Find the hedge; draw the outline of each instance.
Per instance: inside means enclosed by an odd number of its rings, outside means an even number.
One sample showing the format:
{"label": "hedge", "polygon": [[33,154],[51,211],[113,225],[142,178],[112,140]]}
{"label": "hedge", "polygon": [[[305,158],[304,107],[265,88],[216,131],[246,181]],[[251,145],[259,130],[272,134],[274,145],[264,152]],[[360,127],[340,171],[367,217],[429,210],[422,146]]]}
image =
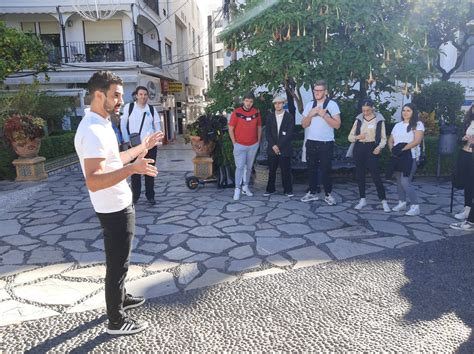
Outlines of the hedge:
{"label": "hedge", "polygon": [[75,152],[74,143],[74,132],[65,133],[65,134],[49,136],[42,139],[39,155],[49,159],[64,156]]}
{"label": "hedge", "polygon": [[[424,166],[418,169],[416,174],[422,176],[436,176],[437,171],[438,147],[439,138],[435,136],[428,136],[424,137],[426,153],[426,162]],[[441,175],[450,176],[458,153],[441,157]],[[385,148],[382,152],[380,159],[380,166],[383,172],[390,158],[390,153],[388,148]],[[336,144],[349,147],[349,142],[341,137],[342,138],[336,138]],[[303,141],[301,140],[293,141],[293,147],[297,149],[302,147]]]}
{"label": "hedge", "polygon": [[[74,143],[74,138],[75,132],[66,132],[59,135],[48,136],[42,139],[39,155],[50,159],[65,156],[75,152]],[[15,169],[11,162],[17,157],[10,147],[3,148],[3,145],[0,149],[0,180],[11,180],[15,178]]]}

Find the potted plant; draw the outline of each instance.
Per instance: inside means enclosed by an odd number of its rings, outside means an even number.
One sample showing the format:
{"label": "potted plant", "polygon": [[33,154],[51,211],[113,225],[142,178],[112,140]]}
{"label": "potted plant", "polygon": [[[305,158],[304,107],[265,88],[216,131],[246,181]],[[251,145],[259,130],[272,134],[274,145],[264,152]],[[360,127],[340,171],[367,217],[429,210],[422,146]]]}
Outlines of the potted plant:
{"label": "potted plant", "polygon": [[47,123],[41,118],[29,115],[13,114],[4,121],[3,129],[5,138],[12,146],[19,157],[24,159],[37,157],[41,144],[41,139],[44,135],[44,129]]}
{"label": "potted plant", "polygon": [[198,157],[210,157],[214,149],[218,136],[222,135],[227,128],[227,119],[221,115],[215,115],[207,114],[201,116],[194,122],[188,125],[186,129],[185,140],[186,143],[191,143],[193,149]]}
{"label": "potted plant", "polygon": [[461,109],[465,99],[465,88],[458,83],[443,81],[438,81],[423,87],[420,93],[414,96],[413,101],[417,106],[420,112],[435,113],[436,119],[438,123],[440,136],[439,143],[439,152],[441,155],[450,154],[456,150],[457,144],[457,124],[462,116]]}

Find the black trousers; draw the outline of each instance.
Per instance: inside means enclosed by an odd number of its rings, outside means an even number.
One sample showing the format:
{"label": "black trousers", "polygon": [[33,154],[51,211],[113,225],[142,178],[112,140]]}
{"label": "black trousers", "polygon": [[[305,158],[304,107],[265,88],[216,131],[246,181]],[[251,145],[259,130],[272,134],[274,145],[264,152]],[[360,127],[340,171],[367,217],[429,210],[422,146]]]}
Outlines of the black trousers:
{"label": "black trousers", "polygon": [[331,175],[333,154],[334,146],[334,142],[332,141],[325,142],[321,141],[307,140],[305,145],[306,149],[306,155],[308,170],[309,185],[311,193],[317,193],[318,189],[317,180],[318,182],[318,171],[319,171],[326,196],[332,192],[332,179]]}
{"label": "black trousers", "polygon": [[269,173],[268,181],[266,191],[271,193],[275,192],[275,187],[276,173],[279,166],[281,171],[282,177],[282,181],[284,193],[292,193],[292,186],[291,163],[291,156],[286,156],[276,155],[272,153],[268,155]]}
{"label": "black trousers", "polygon": [[366,171],[369,170],[376,187],[378,197],[381,201],[386,199],[386,195],[381,176],[379,165],[379,155],[374,155],[373,151],[376,147],[375,142],[369,143],[356,142],[353,153],[353,157],[356,168],[356,178],[359,190],[360,198],[366,198]]}
{"label": "black trousers", "polygon": [[133,204],[128,207],[118,212],[110,213],[96,213],[103,229],[106,261],[105,293],[107,313],[110,322],[120,322],[125,316],[123,308],[123,302],[126,296],[125,281],[129,267],[131,248],[135,230],[135,209]]}
{"label": "black trousers", "polygon": [[[142,175],[138,174],[133,174],[131,177],[131,187],[133,195],[133,200],[138,200],[141,194],[141,183]],[[154,199],[155,195],[154,186],[154,177],[149,176],[145,175],[145,195],[147,199]],[[156,165],[157,147],[154,147],[148,151],[146,157],[154,160]]]}
{"label": "black trousers", "polygon": [[472,181],[474,180],[474,170],[472,153],[461,150],[460,153],[458,162],[459,166],[462,166],[462,171],[464,182],[464,205],[470,207],[472,206],[472,201],[474,196],[473,194],[474,190],[474,186]]}

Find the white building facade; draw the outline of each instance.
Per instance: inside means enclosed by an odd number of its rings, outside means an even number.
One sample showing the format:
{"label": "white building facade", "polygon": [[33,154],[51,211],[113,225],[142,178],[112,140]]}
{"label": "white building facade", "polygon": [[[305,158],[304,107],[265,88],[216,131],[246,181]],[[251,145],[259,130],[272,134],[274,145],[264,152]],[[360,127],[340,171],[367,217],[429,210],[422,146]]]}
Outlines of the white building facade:
{"label": "white building facade", "polygon": [[[49,81],[42,73],[37,77],[43,89],[62,90],[86,88],[87,81],[94,72],[100,70],[112,70],[124,80],[125,102],[131,101],[133,92],[138,84],[149,88],[150,98],[149,102],[160,112],[168,141],[175,139],[177,133],[182,132],[187,119],[193,120],[200,110],[195,107],[196,96],[200,97],[205,86],[203,59],[199,58],[200,39],[204,30],[199,8],[196,0],[163,1],[159,0],[119,0],[116,13],[110,18],[94,22],[81,17],[74,8],[72,0],[3,0],[0,6],[0,20],[5,22],[7,26],[37,35],[44,43],[48,51],[48,60],[55,70],[48,73]],[[8,77],[4,83],[7,88],[14,89],[23,83],[31,83],[34,76],[16,77]]]}

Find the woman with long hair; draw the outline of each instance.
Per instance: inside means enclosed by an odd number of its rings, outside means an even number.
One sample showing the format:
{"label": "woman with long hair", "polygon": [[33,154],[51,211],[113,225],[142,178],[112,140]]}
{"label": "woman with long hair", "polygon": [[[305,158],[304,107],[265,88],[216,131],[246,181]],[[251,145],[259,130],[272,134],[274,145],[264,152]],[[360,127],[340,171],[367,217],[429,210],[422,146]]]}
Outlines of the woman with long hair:
{"label": "woman with long hair", "polygon": [[423,124],[419,119],[417,108],[413,103],[408,103],[403,106],[402,111],[402,120],[394,126],[388,141],[389,147],[392,153],[392,161],[396,161],[394,171],[397,182],[397,187],[399,199],[399,203],[392,210],[397,212],[406,209],[407,205],[407,195],[411,204],[410,209],[404,214],[410,216],[415,216],[420,214],[420,209],[416,193],[412,183],[412,180],[417,168],[417,160],[420,156],[421,152],[420,145],[423,139],[425,129]]}
{"label": "woman with long hair", "polygon": [[472,149],[468,140],[468,136],[474,137],[474,103],[465,114],[462,133],[462,148],[458,156],[458,166],[462,172],[459,177],[461,177],[464,182],[464,206],[463,210],[456,214],[455,218],[461,221],[467,219],[468,216],[471,210],[472,204],[474,187],[472,182],[474,179],[474,166],[472,166]]}
{"label": "woman with long hair", "polygon": [[362,112],[357,116],[347,140],[353,143],[353,157],[356,168],[356,177],[358,185],[360,200],[354,209],[360,210],[367,205],[366,196],[366,171],[369,170],[376,187],[378,197],[382,204],[384,212],[390,212],[391,210],[387,203],[385,189],[382,182],[379,165],[379,157],[383,148],[385,147],[387,141],[385,128],[384,117],[374,109],[374,102],[370,99],[365,99],[362,103]]}

